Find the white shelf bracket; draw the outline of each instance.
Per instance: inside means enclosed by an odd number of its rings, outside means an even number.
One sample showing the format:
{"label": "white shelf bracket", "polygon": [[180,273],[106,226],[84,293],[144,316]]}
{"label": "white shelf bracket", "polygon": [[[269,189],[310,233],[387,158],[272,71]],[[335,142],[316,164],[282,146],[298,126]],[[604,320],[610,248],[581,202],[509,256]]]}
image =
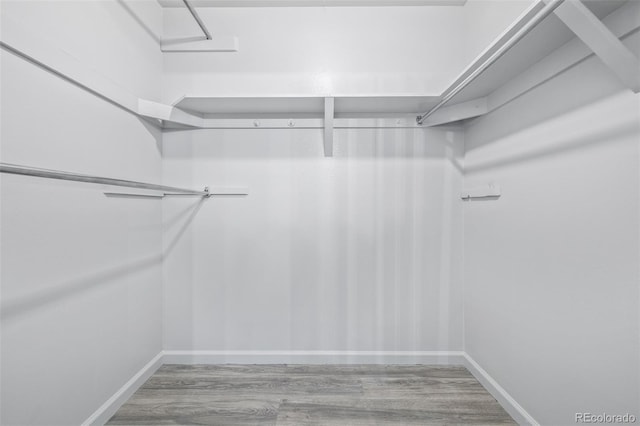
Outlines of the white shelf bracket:
{"label": "white shelf bracket", "polygon": [[477,186],[463,189],[460,194],[460,198],[463,200],[482,199],[498,199],[501,195],[501,190],[499,186],[495,184],[491,183],[483,186]]}
{"label": "white shelf bracket", "polygon": [[154,194],[134,192],[104,192],[104,195],[108,197],[135,198],[152,198],[161,199],[166,197],[179,196],[197,196],[206,198],[222,196],[230,196],[232,197],[245,196],[249,195],[249,189],[245,186],[240,186],[236,187],[205,187],[204,189],[205,195],[198,193],[188,194],[190,193],[164,192],[160,194]]}
{"label": "white shelf bracket", "polygon": [[211,39],[205,40],[166,41],[162,42],[161,47],[162,52],[239,52],[239,42],[237,36],[216,36]]}
{"label": "white shelf bracket", "polygon": [[555,10],[555,14],[588,46],[621,81],[635,93],[640,92],[640,61],[609,29],[605,24],[601,21],[579,0],[568,0]]}
{"label": "white shelf bracket", "polygon": [[324,100],[324,153],[325,157],[331,157],[333,156],[334,118],[334,97],[325,97]]}

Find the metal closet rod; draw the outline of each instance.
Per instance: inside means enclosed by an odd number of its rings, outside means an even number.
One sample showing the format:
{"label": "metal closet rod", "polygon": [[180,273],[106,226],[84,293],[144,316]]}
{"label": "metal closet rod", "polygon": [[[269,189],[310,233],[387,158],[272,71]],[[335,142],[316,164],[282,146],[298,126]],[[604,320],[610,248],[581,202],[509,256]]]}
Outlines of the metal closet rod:
{"label": "metal closet rod", "polygon": [[193,7],[188,1],[189,0],[183,0],[184,3],[198,24],[204,33],[206,37],[207,41],[212,39],[212,37],[210,33]]}
{"label": "metal closet rod", "polygon": [[494,63],[557,8],[565,0],[551,0],[508,40],[485,61],[461,82],[451,90],[447,91],[441,101],[425,113],[416,117],[416,122],[420,124],[444,105],[474,80],[490,66]]}
{"label": "metal closet rod", "polygon": [[134,188],[190,195],[200,195],[206,197],[210,195],[208,187],[201,191],[174,187],[134,181],[94,176],[61,171],[37,168],[19,165],[4,163],[0,163],[0,173],[14,174],[45,178],[108,185]]}

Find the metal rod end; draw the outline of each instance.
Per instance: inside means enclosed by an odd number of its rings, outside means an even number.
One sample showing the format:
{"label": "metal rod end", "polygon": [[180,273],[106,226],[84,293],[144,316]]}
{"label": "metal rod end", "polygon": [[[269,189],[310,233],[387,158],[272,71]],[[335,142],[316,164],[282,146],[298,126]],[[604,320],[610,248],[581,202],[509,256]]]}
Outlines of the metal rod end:
{"label": "metal rod end", "polygon": [[212,195],[209,192],[209,187],[207,186],[205,186],[204,191],[206,194],[203,196],[206,198],[208,198]]}
{"label": "metal rod end", "polygon": [[418,125],[422,125],[423,117],[422,115],[418,115],[416,118],[416,122]]}

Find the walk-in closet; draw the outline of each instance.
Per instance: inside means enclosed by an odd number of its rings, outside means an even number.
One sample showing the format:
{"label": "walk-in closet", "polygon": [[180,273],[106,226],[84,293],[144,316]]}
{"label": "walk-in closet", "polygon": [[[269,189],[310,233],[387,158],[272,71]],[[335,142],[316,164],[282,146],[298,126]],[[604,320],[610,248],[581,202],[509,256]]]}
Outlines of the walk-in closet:
{"label": "walk-in closet", "polygon": [[319,426],[640,424],[640,0],[0,0],[0,424],[4,426],[129,425]]}

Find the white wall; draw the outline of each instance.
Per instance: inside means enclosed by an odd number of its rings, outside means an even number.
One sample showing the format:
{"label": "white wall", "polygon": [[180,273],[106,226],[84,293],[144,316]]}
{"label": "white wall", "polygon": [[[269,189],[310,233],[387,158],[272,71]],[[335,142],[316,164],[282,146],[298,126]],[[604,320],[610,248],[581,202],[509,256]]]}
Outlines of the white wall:
{"label": "white wall", "polygon": [[524,11],[534,3],[534,0],[467,0],[464,7],[464,29],[465,35],[464,48],[466,55],[467,61],[471,61],[489,46],[497,36],[510,26]]}
{"label": "white wall", "polygon": [[[162,349],[161,207],[159,201],[105,197],[101,191],[115,188],[2,174],[0,178],[2,243],[0,280],[1,297],[1,423],[9,425],[26,424],[60,425],[79,424],[84,421]],[[158,183],[161,179],[160,131],[127,112],[2,49],[1,56],[1,161],[5,162]],[[94,64],[112,80],[141,95],[158,98],[160,86],[152,79],[160,74],[161,56],[158,45],[125,8],[125,3],[113,2],[2,2],[2,12],[88,64]],[[161,11],[151,6],[148,21],[159,21]]]}
{"label": "white wall", "polygon": [[[231,53],[166,53],[164,57],[163,101],[172,104],[185,95],[210,96],[331,95],[440,95],[459,73],[530,5],[533,0],[470,0],[463,6],[399,7],[327,7],[199,8],[198,12],[214,36],[233,35],[239,37],[240,51]],[[164,39],[168,42],[202,38],[202,33],[187,10],[183,8],[165,8],[164,13]]]}
{"label": "white wall", "polygon": [[[462,147],[460,130],[443,128],[430,130],[386,129],[336,130],[336,158],[322,157],[322,131],[297,129],[267,130],[210,130],[165,132],[163,140],[164,173],[168,183],[195,186],[249,185],[250,195],[244,198],[212,198],[201,203],[196,200],[174,199],[165,202],[165,302],[165,348],[169,350],[262,351],[431,351],[462,350],[461,239],[461,202],[453,196],[459,191],[461,178],[456,161]],[[265,361],[256,351],[253,362]]]}
{"label": "white wall", "polygon": [[145,99],[160,100],[162,57],[159,47],[162,31],[162,10],[155,0],[88,0],[84,1],[68,0],[1,0],[0,7],[3,17],[16,21],[33,34],[58,47],[81,61],[88,67],[105,76],[131,93]]}
{"label": "white wall", "polygon": [[[246,199],[211,199],[200,205],[196,200],[176,199],[165,202],[165,250],[170,251],[165,263],[165,348],[169,350],[274,351],[425,351],[462,349],[461,236],[458,159],[449,150],[461,149],[460,135],[452,130],[336,130],[337,159],[322,158],[321,130],[237,130],[171,132],[164,135],[164,172],[167,183],[188,185],[249,184],[252,194]],[[471,36],[465,25],[471,13],[462,7],[311,8],[202,8],[198,11],[214,35],[238,35],[241,49],[238,53],[165,53],[163,101],[173,103],[185,94],[202,96],[368,94],[439,94],[484,46],[465,47]],[[199,30],[186,10],[164,9],[164,39],[198,38]],[[526,5],[524,1],[501,14],[485,14],[473,30],[482,41],[491,42]]]}
{"label": "white wall", "polygon": [[[503,195],[498,201],[466,202],[464,214],[465,302],[465,350],[542,425],[575,424],[575,412],[640,415],[639,244],[639,170],[640,110],[639,97],[623,87],[595,56],[492,113],[471,122],[465,130],[465,185],[496,183],[502,187]],[[638,34],[633,39],[634,52],[640,57]]]}

